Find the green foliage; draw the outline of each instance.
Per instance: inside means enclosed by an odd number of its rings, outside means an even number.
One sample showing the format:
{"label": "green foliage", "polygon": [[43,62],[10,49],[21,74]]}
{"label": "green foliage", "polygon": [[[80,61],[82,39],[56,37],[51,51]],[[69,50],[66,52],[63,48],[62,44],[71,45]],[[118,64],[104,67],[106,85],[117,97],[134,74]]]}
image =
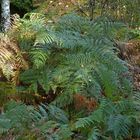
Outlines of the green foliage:
{"label": "green foliage", "polygon": [[12,131],[15,136],[15,139],[26,138],[31,138],[32,136],[33,135],[35,139],[38,138],[50,140],[53,139],[61,140],[65,140],[69,139],[72,134],[72,133],[67,123],[68,123],[67,117],[64,112],[60,109],[54,106],[47,106],[42,104],[38,109],[33,108],[32,106],[28,106],[22,103],[20,103],[12,101],[5,105],[5,112],[1,115],[0,116],[0,135],[2,136],[4,133]]}
{"label": "green foliage", "polygon": [[[30,130],[32,124],[31,123],[32,118],[31,117],[30,113],[29,112],[33,109],[29,107],[28,108],[27,110],[27,106],[25,104],[18,102],[20,103],[17,103],[13,101],[12,101],[10,102],[5,105],[5,110],[4,108],[5,112],[4,113],[0,115],[1,124],[0,127],[0,133],[1,131],[0,135],[5,134],[5,132],[11,132],[9,131],[13,132],[13,133],[17,138],[19,133],[20,136],[21,135],[25,134],[23,133]],[[31,133],[30,131],[29,133]]]}
{"label": "green foliage", "polygon": [[94,127],[93,127],[91,132],[88,137],[88,140],[97,140],[101,137],[100,130],[98,128]]}
{"label": "green foliage", "polygon": [[[20,93],[24,92],[30,95],[45,96],[43,101],[47,103],[47,105],[42,104],[36,108],[25,104],[12,102],[5,107],[5,112],[0,115],[1,130],[0,131],[2,135],[7,132],[13,132],[18,139],[27,136],[32,136],[40,139],[55,140],[68,140],[74,138],[83,140],[85,139],[92,140],[106,140],[110,139],[115,140],[121,140],[129,138],[139,138],[139,128],[140,124],[139,117],[139,94],[134,97],[134,102],[132,102],[132,95],[133,89],[132,78],[127,67],[127,63],[119,58],[118,57],[118,51],[114,46],[114,39],[116,39],[119,31],[125,28],[123,24],[111,20],[105,17],[99,17],[91,21],[87,18],[82,17],[76,14],[71,14],[63,16],[57,23],[51,26],[46,26],[44,18],[41,14],[32,13],[25,15],[21,20],[19,17],[14,19],[12,27],[8,34],[16,40],[29,64],[29,68],[21,72],[19,81],[21,90]],[[74,98],[76,94],[86,97],[89,105],[93,101],[95,101],[96,105],[88,111],[84,109],[78,113],[75,106]],[[85,103],[82,99],[79,104]],[[62,109],[63,109],[67,112],[65,113]]]}
{"label": "green foliage", "polygon": [[6,82],[0,82],[0,107],[2,107],[10,98],[14,98],[16,95],[16,90],[14,86],[10,83]]}
{"label": "green foliage", "polygon": [[[127,76],[123,76],[124,74],[128,75],[128,70],[125,64],[127,64],[117,57],[117,51],[113,45],[113,40],[116,36],[116,31],[124,26],[119,23],[112,22],[106,18],[98,18],[94,21],[90,21],[82,17],[81,17],[74,14],[70,15],[66,15],[55,25],[47,32],[47,31],[43,33],[44,39],[38,36],[37,43],[29,49],[29,56],[33,65],[31,65],[29,70],[26,71],[21,74],[21,81],[29,85],[27,90],[37,93],[41,93],[40,86],[44,91],[47,95],[51,89],[53,94],[57,94],[56,99],[51,103],[61,107],[65,107],[73,104],[73,95],[76,93],[83,94],[92,98],[94,97],[98,99],[100,103],[98,108],[94,111],[90,113],[87,117],[82,118],[78,118],[74,125],[72,129],[80,131],[81,135],[88,137],[91,139],[107,139],[110,137],[116,140],[131,137],[131,134],[133,134],[133,126],[139,122],[135,118],[135,114],[138,114],[135,108],[129,99],[121,99],[127,96],[132,93],[131,77]],[[53,128],[59,125],[51,121],[44,125],[40,127],[42,134],[47,134],[42,129],[48,129],[47,125]],[[55,120],[62,118],[61,116],[63,113],[61,111],[60,115],[53,115],[56,116],[60,116]],[[103,96],[105,96],[109,99],[99,99]],[[30,29],[34,25],[30,23]],[[86,134],[85,128],[89,130]],[[42,113],[45,114],[45,113],[42,109]],[[37,30],[36,34],[39,35]],[[49,139],[49,136],[46,137]],[[38,27],[35,29],[39,29]],[[90,133],[90,129],[92,130]]]}
{"label": "green foliage", "polygon": [[140,30],[138,29],[130,29],[130,36],[131,34],[133,40],[133,38],[136,39],[140,39]]}
{"label": "green foliage", "polygon": [[[127,99],[115,102],[109,100],[104,98],[100,100],[100,104],[98,108],[94,111],[89,114],[89,115],[82,118],[77,118],[76,122],[70,122],[69,117],[64,111],[57,107],[53,105],[48,105],[42,104],[36,108],[32,106],[28,106],[20,102],[16,102],[12,101],[5,105],[4,109],[4,113],[0,115],[0,131],[1,136],[8,132],[12,132],[15,136],[16,139],[21,138],[28,136],[33,136],[36,138],[46,139],[50,140],[53,139],[62,140],[66,140],[71,139],[73,135],[77,140],[80,135],[84,139],[85,136],[89,140],[106,140],[111,137],[114,140],[122,140],[128,138],[134,137],[135,138],[139,138],[139,130],[140,122],[138,121],[136,116],[137,112],[137,104],[130,101],[132,100]],[[77,136],[72,132],[78,132],[79,134]]]}
{"label": "green foliage", "polygon": [[[129,137],[134,134],[132,127],[138,128],[137,127],[138,124],[139,126],[139,122],[136,120],[135,115],[137,111],[137,110],[133,109],[135,108],[135,105],[130,101],[132,100],[126,100],[126,99],[121,101],[115,102],[114,103],[106,99],[102,99],[100,105],[98,108],[98,109],[91,113],[92,114],[88,116],[83,118],[79,118],[75,123],[75,128],[84,128],[79,130],[81,130],[82,133],[83,131],[83,129],[86,129],[91,128],[88,130],[92,130],[89,134],[89,140],[92,139],[94,140],[99,139],[106,139],[110,137],[115,140],[128,138]],[[96,127],[96,128],[94,127],[95,125]],[[137,136],[139,137],[138,134]]]}
{"label": "green foliage", "polygon": [[32,10],[33,6],[33,1],[31,0],[11,0],[11,3],[16,7],[19,9],[26,10],[26,12],[28,12]]}
{"label": "green foliage", "polygon": [[83,11],[89,15],[91,19],[95,18],[95,17],[103,15],[104,16],[108,16],[116,20],[122,21],[123,22],[127,24],[132,27],[137,27],[139,25],[140,21],[139,18],[140,20],[139,10],[140,4],[139,0],[120,0],[122,1],[118,0],[114,1],[115,0],[89,0],[84,2],[87,2],[82,5],[85,5],[81,8],[83,13]]}
{"label": "green foliage", "polygon": [[[39,85],[44,90],[46,94],[52,89],[54,93],[60,93],[67,96],[73,95],[73,93],[84,92],[89,96],[98,96],[92,92],[88,93],[88,87],[93,88],[96,93],[100,96],[101,92],[104,91],[107,97],[112,98],[119,95],[123,96],[129,92],[131,92],[131,88],[132,86],[129,82],[129,77],[123,77],[123,73],[128,73],[127,67],[125,66],[125,62],[117,57],[117,52],[113,45],[112,39],[116,36],[116,31],[120,28],[125,27],[119,23],[116,23],[105,18],[98,18],[94,21],[90,21],[87,19],[74,14],[64,16],[54,27],[48,28],[48,32],[45,28],[44,20],[41,15],[33,13],[35,14],[25,15],[24,19],[19,19],[14,25],[14,32],[16,28],[17,38],[23,51],[28,51],[27,54],[30,59],[31,64],[30,69],[21,74],[21,79],[25,84],[28,83],[28,89],[33,92],[40,92]],[[70,96],[67,100],[72,99]],[[59,104],[62,102],[55,101]],[[59,87],[60,91],[56,91]],[[68,103],[72,103],[69,100]],[[61,100],[60,97],[59,95],[59,100]]]}

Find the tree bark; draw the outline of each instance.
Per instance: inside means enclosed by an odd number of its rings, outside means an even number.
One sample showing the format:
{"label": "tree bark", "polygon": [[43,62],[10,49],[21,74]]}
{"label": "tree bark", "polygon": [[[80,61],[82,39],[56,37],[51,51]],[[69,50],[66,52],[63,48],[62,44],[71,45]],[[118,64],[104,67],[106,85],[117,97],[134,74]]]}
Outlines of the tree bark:
{"label": "tree bark", "polygon": [[1,10],[1,15],[2,21],[1,19],[2,23],[2,29],[4,32],[8,30],[10,26],[10,0],[2,0],[1,3],[1,8],[2,12]]}

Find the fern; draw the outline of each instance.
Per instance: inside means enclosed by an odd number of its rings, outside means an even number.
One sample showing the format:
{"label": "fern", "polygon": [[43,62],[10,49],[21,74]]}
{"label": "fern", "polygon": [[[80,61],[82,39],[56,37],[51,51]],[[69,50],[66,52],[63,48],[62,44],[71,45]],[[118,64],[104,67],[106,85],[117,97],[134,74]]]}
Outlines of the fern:
{"label": "fern", "polygon": [[13,97],[13,99],[17,97],[16,89],[15,86],[12,86],[14,85],[8,82],[0,82],[0,107],[2,107],[8,100],[9,102],[9,98],[12,99]]}
{"label": "fern", "polygon": [[[11,30],[9,32],[10,36],[12,36],[18,40],[21,48],[24,50],[30,50],[34,45],[34,47],[38,45],[38,44],[51,43],[54,41],[52,37],[48,34],[46,29],[45,26],[45,20],[43,15],[36,13],[30,13],[26,14],[25,14],[23,18],[21,19],[17,16],[13,16],[13,22],[14,20],[12,27],[11,25]],[[16,36],[15,34],[16,32]]]}
{"label": "fern", "polygon": [[34,67],[38,69],[39,68],[43,67],[45,64],[48,57],[47,53],[40,49],[39,49],[35,48],[37,49],[32,49],[32,51],[30,53],[31,61],[33,61],[33,63]]}
{"label": "fern", "polygon": [[50,139],[55,138],[53,139],[58,139],[62,140],[64,139],[71,138],[69,137],[73,134],[72,133],[69,126],[68,125],[68,120],[66,114],[62,110],[55,106],[49,105],[47,106],[43,104],[42,105],[38,107],[40,108],[38,110],[34,111],[32,115],[36,124],[38,129],[39,129],[41,133],[43,138]]}
{"label": "fern", "polygon": [[[30,128],[34,131],[39,129],[39,136],[44,139],[58,139],[62,140],[70,138],[72,134],[71,130],[75,131],[84,138],[91,139],[105,139],[110,138],[115,140],[129,138],[130,134],[134,134],[132,128],[134,127],[138,132],[138,127],[133,126],[138,123],[136,104],[131,103],[130,95],[133,91],[133,88],[130,75],[128,75],[129,71],[125,62],[118,58],[116,49],[112,40],[115,39],[118,28],[122,28],[121,24],[111,21],[107,18],[100,17],[92,21],[83,17],[73,14],[64,16],[52,27],[46,27],[44,18],[40,14],[33,14],[27,15],[22,19],[17,19],[12,28],[10,33],[17,33],[15,37],[22,51],[24,51],[25,55],[29,62],[29,69],[24,71],[20,75],[20,80],[24,87],[24,92],[37,95],[54,96],[51,103],[48,105],[42,105],[37,108],[39,109],[34,109],[28,114],[34,126]],[[75,108],[71,108],[74,104],[74,94],[81,94],[92,100],[95,96],[97,104],[95,108],[92,108],[87,114],[86,110],[82,110],[81,116],[74,118],[77,114]],[[63,108],[69,113],[75,113],[76,115],[71,114],[68,116],[59,107]],[[26,113],[26,107],[21,105],[17,110],[23,109]],[[63,131],[68,133],[68,135],[62,135]],[[51,102],[46,99],[44,102],[48,103]],[[18,120],[16,124],[22,125]],[[30,123],[25,121],[28,127]],[[10,113],[15,112],[14,108]],[[24,111],[19,112],[20,116],[23,112]],[[26,116],[22,116],[27,120]],[[18,113],[17,117],[19,117]]]}
{"label": "fern", "polygon": [[[114,103],[106,99],[102,99],[100,104],[99,107],[88,116],[86,117],[80,118],[75,122],[75,126],[78,130],[80,128],[93,129],[93,130],[93,131],[88,131],[88,138],[91,139],[98,139],[102,138],[104,139],[108,139],[108,136],[116,140],[119,139],[124,139],[132,136],[130,135],[135,133],[139,131],[138,129],[139,123],[135,117],[136,113],[137,114],[135,109],[134,108],[135,105],[127,100],[117,101],[119,102]],[[132,127],[136,128],[133,131]],[[80,129],[81,133],[83,132],[82,129]],[[95,128],[93,127],[95,126],[98,128]],[[136,126],[133,125],[135,124]],[[137,135],[138,137],[138,134]]]}
{"label": "fern", "polygon": [[45,21],[43,16],[39,14],[34,13],[32,14],[28,14],[23,17],[23,19],[16,18],[11,29],[11,33],[16,33],[18,36],[16,38],[19,42],[21,48],[26,52],[27,57],[31,60],[30,69],[21,74],[21,79],[24,83],[28,83],[28,91],[37,92],[39,86],[44,89],[47,94],[51,88],[57,93],[56,89],[61,88],[60,94],[66,95],[72,99],[72,95],[77,92],[82,92],[84,91],[93,96],[99,96],[87,91],[88,91],[88,85],[100,94],[102,90],[105,92],[105,96],[112,98],[116,97],[119,94],[123,96],[129,92],[127,87],[130,87],[129,82],[129,78],[121,78],[124,76],[121,74],[129,72],[123,61],[118,58],[116,53],[114,52],[115,48],[113,46],[112,38],[109,36],[115,37],[116,30],[120,27],[121,29],[123,25],[111,21],[106,18],[98,18],[94,21],[90,21],[87,19],[74,14],[67,15],[61,18],[57,24],[53,28],[48,27],[46,31],[45,25]]}
{"label": "fern", "polygon": [[79,118],[77,122],[75,124],[76,129],[79,128],[85,128],[91,125],[93,122],[91,118],[91,116],[90,116],[83,118]]}
{"label": "fern", "polygon": [[0,34],[0,45],[1,43],[0,50],[0,62],[1,76],[5,76],[8,80],[11,80],[15,85],[17,81],[18,83],[18,72],[22,69],[27,69],[28,66],[27,63],[23,57],[17,45],[14,41],[10,41],[12,40],[6,35],[2,34]]}
{"label": "fern", "polygon": [[[7,103],[5,106],[5,110],[3,114],[1,115],[0,116],[0,135],[4,136],[3,135],[4,133],[11,132],[16,136],[16,139],[21,138],[19,137],[25,138],[29,135],[30,137],[32,134],[32,132],[34,132],[36,138],[51,139],[56,138],[54,139],[62,140],[70,138],[70,137],[72,134],[71,130],[68,123],[68,120],[64,112],[60,109],[54,106],[50,105],[48,106],[43,104],[41,105],[37,108],[35,108],[31,106],[26,106],[25,104],[12,101],[12,102]],[[38,133],[36,135],[36,131],[37,129]],[[28,131],[27,135],[26,133],[26,131]]]}
{"label": "fern", "polygon": [[[71,130],[80,132],[84,137],[85,133],[87,129],[87,133],[86,135],[88,140],[93,139],[108,139],[109,137],[116,140],[119,139],[124,139],[132,136],[130,135],[132,134],[138,137],[139,137],[139,126],[136,119],[135,120],[132,114],[133,110],[126,109],[130,112],[124,115],[124,111],[117,110],[119,109],[114,105],[117,103],[108,102],[108,100],[104,99],[101,102],[101,104],[96,110],[86,117],[80,118],[73,124],[70,125],[66,114],[62,110],[55,106],[51,105],[47,105],[41,104],[38,108],[34,108],[30,106],[27,106],[21,103],[11,102],[6,105],[4,114],[0,115],[0,128],[1,134],[5,133],[12,130],[12,131],[24,136],[24,132],[29,129],[32,130],[28,132],[29,136],[32,132],[38,131],[39,132],[35,135],[39,138],[48,139],[56,138],[61,140],[70,138],[73,134]],[[119,105],[120,107],[120,103],[118,103]],[[134,128],[134,132],[132,131]],[[111,108],[108,107],[110,106]],[[135,123],[136,125],[133,124]],[[131,128],[134,127],[133,129]]]}
{"label": "fern", "polygon": [[91,134],[89,134],[88,139],[89,140],[99,140],[101,136],[100,130],[98,128],[94,127],[93,127],[91,131]]}
{"label": "fern", "polygon": [[109,127],[108,126],[108,130],[113,132],[114,134],[115,139],[119,138],[124,137],[124,138],[129,137],[130,131],[130,129],[132,125],[131,121],[125,116],[119,115],[119,114],[116,116],[112,116],[114,115],[110,116],[108,123]]}
{"label": "fern", "polygon": [[11,127],[10,120],[9,119],[1,118],[0,119],[0,135],[4,133],[8,132]]}

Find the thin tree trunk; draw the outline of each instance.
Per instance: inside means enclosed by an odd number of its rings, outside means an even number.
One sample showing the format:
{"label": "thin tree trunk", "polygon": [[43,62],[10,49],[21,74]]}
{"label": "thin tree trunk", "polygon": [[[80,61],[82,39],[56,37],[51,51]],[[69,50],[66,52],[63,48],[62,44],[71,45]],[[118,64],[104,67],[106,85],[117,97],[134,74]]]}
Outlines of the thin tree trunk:
{"label": "thin tree trunk", "polygon": [[2,0],[1,4],[1,8],[2,12],[1,10],[2,24],[2,29],[4,32],[8,30],[10,26],[10,0]]}
{"label": "thin tree trunk", "polygon": [[89,10],[90,14],[89,12],[90,16],[90,20],[93,20],[94,13],[96,0],[89,0]]}

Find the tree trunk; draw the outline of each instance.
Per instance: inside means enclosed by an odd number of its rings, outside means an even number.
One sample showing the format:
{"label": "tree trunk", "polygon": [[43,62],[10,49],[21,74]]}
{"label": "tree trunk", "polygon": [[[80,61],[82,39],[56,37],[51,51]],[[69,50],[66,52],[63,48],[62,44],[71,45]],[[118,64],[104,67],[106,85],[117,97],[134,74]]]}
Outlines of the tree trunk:
{"label": "tree trunk", "polygon": [[1,19],[2,23],[2,29],[4,32],[8,30],[10,26],[10,0],[2,0],[1,5],[1,11],[2,9],[1,13],[2,21]]}
{"label": "tree trunk", "polygon": [[89,0],[89,8],[90,20],[93,20],[94,13],[96,0]]}

